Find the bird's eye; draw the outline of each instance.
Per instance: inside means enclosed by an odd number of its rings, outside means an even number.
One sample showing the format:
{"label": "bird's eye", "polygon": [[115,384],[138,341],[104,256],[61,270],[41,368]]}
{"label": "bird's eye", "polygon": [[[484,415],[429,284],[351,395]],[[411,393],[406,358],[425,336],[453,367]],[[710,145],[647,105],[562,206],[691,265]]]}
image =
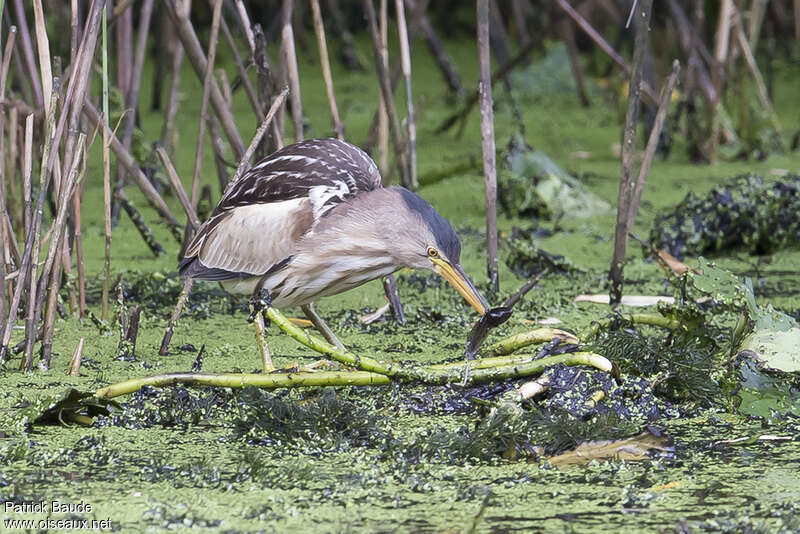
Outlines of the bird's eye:
{"label": "bird's eye", "polygon": [[428,247],[427,252],[428,256],[431,258],[436,258],[440,255],[437,249],[433,247]]}

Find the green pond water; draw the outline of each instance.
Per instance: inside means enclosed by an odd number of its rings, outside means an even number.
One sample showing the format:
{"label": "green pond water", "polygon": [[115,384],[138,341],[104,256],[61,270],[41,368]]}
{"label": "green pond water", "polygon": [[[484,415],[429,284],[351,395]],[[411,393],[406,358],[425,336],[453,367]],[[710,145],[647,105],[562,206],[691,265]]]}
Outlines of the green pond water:
{"label": "green pond water", "polygon": [[[126,188],[168,253],[154,258],[124,213],[112,239],[112,277],[122,275],[129,292],[128,308],[144,306],[134,361],[117,361],[118,328],[104,333],[90,321],[58,319],[51,371],[18,372],[18,356],[0,370],[0,501],[18,504],[55,501],[92,506],[72,514],[0,511],[4,519],[109,519],[117,532],[159,532],[198,528],[216,532],[591,532],[595,531],[644,532],[800,532],[800,452],[796,438],[800,423],[793,415],[770,414],[770,408],[791,409],[793,399],[772,400],[743,391],[742,414],[727,413],[719,408],[651,422],[674,439],[675,456],[635,462],[611,461],[560,469],[536,462],[506,460],[482,451],[464,455],[451,441],[476,427],[483,415],[473,410],[412,409],[415,402],[427,406],[425,388],[341,388],[332,395],[319,390],[268,393],[170,389],[117,399],[128,404],[122,414],[92,426],[26,426],[19,418],[26,408],[71,386],[86,392],[128,378],[190,369],[204,345],[203,372],[255,371],[261,368],[244,302],[229,301],[213,284],[199,286],[175,332],[168,357],[156,354],[181,283],[175,273],[178,246],[134,187]],[[399,289],[409,321],[404,327],[386,321],[363,326],[357,318],[385,302],[379,281],[318,303],[317,308],[351,350],[381,359],[424,363],[458,360],[475,316],[454,290],[424,273],[399,272]],[[592,192],[615,205],[620,164],[611,147],[620,139],[621,103],[595,87],[591,109],[582,108],[563,69],[549,77],[533,69],[520,79],[532,87],[527,94],[517,94],[530,144],[582,179]],[[542,318],[559,318],[558,327],[577,332],[610,313],[606,306],[573,302],[578,293],[607,293],[606,276],[613,244],[614,213],[539,223],[552,234],[536,239],[537,246],[565,257],[586,274],[545,277],[490,340],[531,329]],[[654,162],[634,232],[646,237],[656,212],[681,200],[689,190],[702,194],[725,178],[750,171],[772,179],[781,170],[800,173],[798,154],[773,155],[763,161],[721,162],[711,166],[690,163],[681,136],[676,136],[669,160]],[[471,113],[462,138],[433,131],[452,108],[431,58],[419,43],[413,49],[420,177],[480,155],[479,114]],[[485,290],[483,181],[478,170],[454,175],[419,190],[459,230],[463,241],[462,265]],[[758,300],[797,315],[800,254],[791,248],[763,257],[737,251],[715,258],[719,265],[752,278]],[[85,255],[91,309],[99,316],[103,253],[101,158],[95,147],[83,203]],[[349,140],[363,142],[379,91],[372,75],[348,73],[334,63],[337,98]],[[187,65],[183,76],[176,167],[187,184],[193,167],[201,88]],[[330,135],[329,114],[315,53],[300,59],[304,111],[310,122],[308,137]],[[630,246],[625,274],[627,294],[672,294],[655,262],[643,260],[638,246]],[[774,100],[787,132],[798,130],[796,68],[778,64]],[[274,329],[269,342],[278,366],[314,360],[315,355]],[[474,41],[450,41],[447,46],[469,88],[475,85],[477,65]],[[495,122],[498,147],[504,147],[515,128],[509,104],[498,85]],[[235,94],[235,108],[242,137],[248,140],[257,126],[243,94]],[[86,341],[80,377],[65,376],[64,371],[80,337]],[[499,302],[523,284],[501,263]],[[148,141],[159,135],[162,115],[143,111],[142,129]],[[499,222],[503,238],[531,221],[502,217]],[[725,444],[718,441],[764,434],[793,439]],[[216,175],[208,147],[202,178],[216,190]],[[261,421],[249,402],[276,410]],[[152,73],[147,70],[142,93],[147,111]],[[218,57],[232,79],[234,72],[223,46]],[[363,62],[370,62],[366,41],[358,41]],[[182,213],[176,198],[167,198],[175,214]],[[438,451],[430,436],[446,436]],[[638,433],[648,423],[639,419],[632,424]],[[16,328],[12,342],[20,340],[24,330]],[[458,387],[443,394],[459,398]]]}

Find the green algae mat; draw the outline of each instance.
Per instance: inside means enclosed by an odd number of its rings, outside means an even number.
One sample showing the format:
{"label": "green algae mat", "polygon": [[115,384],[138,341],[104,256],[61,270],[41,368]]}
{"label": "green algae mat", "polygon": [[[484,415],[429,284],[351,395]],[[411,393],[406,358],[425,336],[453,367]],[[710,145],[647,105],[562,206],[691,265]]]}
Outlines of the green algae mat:
{"label": "green algae mat", "polygon": [[[74,528],[124,532],[168,532],[196,529],[216,532],[800,532],[800,397],[797,379],[731,352],[734,346],[757,352],[772,339],[750,333],[791,331],[800,312],[800,255],[795,244],[763,250],[705,247],[696,252],[714,253],[713,265],[685,257],[686,265],[733,274],[735,283],[729,305],[706,302],[686,277],[666,277],[653,259],[631,246],[625,273],[625,294],[674,296],[674,302],[613,313],[606,305],[576,302],[577,296],[608,293],[606,274],[610,259],[619,164],[610,147],[619,140],[619,115],[598,88],[594,108],[580,108],[570,88],[519,95],[529,143],[597,207],[579,218],[538,219],[512,212],[501,218],[501,290],[489,300],[498,306],[542,266],[549,271],[517,305],[510,321],[491,332],[488,343],[545,326],[593,335],[588,348],[616,362],[621,379],[594,368],[557,366],[544,374],[546,392],[511,408],[499,402],[526,379],[474,385],[425,386],[414,384],[264,391],[253,388],[147,387],[106,404],[80,395],[125,380],[171,372],[254,373],[261,369],[245,302],[230,298],[213,284],[197,284],[177,325],[167,356],[157,351],[183,282],[175,275],[179,246],[132,186],[128,191],[167,253],[155,258],[124,215],[114,231],[111,271],[123,291],[115,315],[142,307],[137,340],[121,352],[119,324],[64,318],[57,322],[52,370],[21,373],[17,355],[0,370],[0,496],[3,530],[38,531]],[[361,319],[385,304],[379,282],[318,302],[318,310],[353,353],[407,366],[462,362],[468,333],[477,319],[456,292],[433,275],[401,271],[396,275],[408,322],[399,326],[387,315],[368,325]],[[414,75],[420,98],[418,156],[423,196],[451,221],[463,240],[463,266],[486,294],[482,176],[465,163],[481,152],[477,112],[468,118],[463,137],[433,133],[448,109],[432,59],[420,52]],[[677,136],[670,158],[653,165],[634,232],[643,236],[690,193],[701,199],[731,176],[756,175],[773,184],[781,174],[800,172],[796,153],[699,167],[687,161]],[[84,231],[89,308],[99,314],[103,253],[101,161],[98,153],[89,171],[84,203]],[[358,143],[366,134],[378,93],[371,75],[336,72],[338,102],[350,139]],[[200,87],[187,70],[179,119],[180,141],[174,159],[181,177],[191,176]],[[304,107],[311,122],[307,137],[329,135],[325,97],[316,62],[300,62]],[[278,367],[308,364],[320,356],[271,327],[269,341]],[[779,68],[773,95],[778,112],[795,113],[796,72]],[[474,42],[453,43],[450,49],[465,79],[475,80]],[[498,149],[514,134],[511,107],[499,97],[496,116]],[[245,138],[256,128],[243,94],[233,103]],[[146,139],[160,131],[161,115],[143,112],[141,129]],[[70,357],[81,339],[84,343],[80,375],[65,375]],[[553,343],[529,346],[518,352],[533,357],[559,353]],[[48,408],[56,401],[81,405],[82,420]],[[215,187],[213,160],[206,149],[203,182]],[[663,317],[673,328],[634,321],[631,314]],[[747,308],[763,330],[744,330],[740,321]],[[176,198],[167,198],[172,209],[181,212]]]}

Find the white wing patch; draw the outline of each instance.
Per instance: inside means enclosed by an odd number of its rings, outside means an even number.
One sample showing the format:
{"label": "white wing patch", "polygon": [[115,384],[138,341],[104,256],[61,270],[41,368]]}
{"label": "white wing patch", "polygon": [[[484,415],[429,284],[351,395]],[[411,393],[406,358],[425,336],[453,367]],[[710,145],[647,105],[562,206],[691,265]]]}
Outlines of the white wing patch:
{"label": "white wing patch", "polygon": [[337,203],[332,203],[328,204],[331,199],[336,198],[340,201],[344,200],[345,196],[350,194],[351,190],[346,182],[341,180],[336,180],[330,185],[325,185],[315,186],[309,189],[309,198],[312,204],[313,215],[315,221],[317,220]]}

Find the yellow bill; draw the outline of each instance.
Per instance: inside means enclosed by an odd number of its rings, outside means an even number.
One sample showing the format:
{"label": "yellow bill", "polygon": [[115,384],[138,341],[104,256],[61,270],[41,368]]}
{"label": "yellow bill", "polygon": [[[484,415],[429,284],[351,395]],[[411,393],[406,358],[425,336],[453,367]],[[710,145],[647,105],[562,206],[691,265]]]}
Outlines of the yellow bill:
{"label": "yellow bill", "polygon": [[436,272],[451,284],[469,303],[479,314],[484,315],[488,309],[488,304],[475,287],[460,265],[456,264],[454,265],[440,258],[431,258]]}

